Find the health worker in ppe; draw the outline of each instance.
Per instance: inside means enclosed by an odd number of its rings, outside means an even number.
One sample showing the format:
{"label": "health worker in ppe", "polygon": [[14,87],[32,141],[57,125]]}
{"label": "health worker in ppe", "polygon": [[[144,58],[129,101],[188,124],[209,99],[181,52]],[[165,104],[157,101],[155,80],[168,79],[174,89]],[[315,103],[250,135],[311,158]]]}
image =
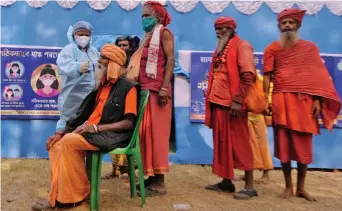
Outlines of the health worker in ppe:
{"label": "health worker in ppe", "polygon": [[91,45],[91,36],[93,29],[92,25],[90,23],[83,21],[79,21],[74,26],[70,26],[67,33],[68,39],[70,43],[62,49],[57,59],[57,64],[62,81],[62,89],[58,98],[58,106],[60,113],[60,118],[57,123],[56,132],[56,136],[63,132],[66,125],[66,121],[72,117],[76,116],[76,112],[82,102],[85,98],[95,87],[94,70],[100,56],[99,51]]}

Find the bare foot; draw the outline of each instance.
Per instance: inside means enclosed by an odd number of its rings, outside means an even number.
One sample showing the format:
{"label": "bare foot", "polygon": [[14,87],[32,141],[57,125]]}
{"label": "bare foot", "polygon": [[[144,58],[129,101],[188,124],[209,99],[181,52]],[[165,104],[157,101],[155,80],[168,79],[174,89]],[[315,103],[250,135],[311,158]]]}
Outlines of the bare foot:
{"label": "bare foot", "polygon": [[305,199],[312,202],[316,201],[316,199],[314,199],[314,198],[310,196],[310,194],[304,190],[302,191],[297,191],[296,193],[296,197],[304,198]]}
{"label": "bare foot", "polygon": [[258,184],[268,184],[269,182],[269,178],[264,176],[261,177],[261,178],[255,181],[257,185]]}
{"label": "bare foot", "polygon": [[278,197],[287,199],[295,195],[294,194],[294,193],[292,188],[288,188],[286,189],[285,189],[283,193],[279,195],[278,196]]}

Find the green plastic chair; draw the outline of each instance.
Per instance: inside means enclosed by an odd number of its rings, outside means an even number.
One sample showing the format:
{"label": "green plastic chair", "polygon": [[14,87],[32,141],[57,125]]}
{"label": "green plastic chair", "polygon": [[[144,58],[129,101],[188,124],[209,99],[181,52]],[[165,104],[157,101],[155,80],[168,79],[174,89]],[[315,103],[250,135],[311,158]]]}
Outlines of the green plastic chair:
{"label": "green plastic chair", "polygon": [[[134,159],[136,160],[139,172],[139,178],[141,198],[141,206],[144,207],[146,203],[145,193],[144,178],[140,147],[139,138],[139,131],[140,127],[148,100],[149,96],[149,90],[142,90],[140,93],[140,98],[138,114],[138,119],[130,142],[127,147],[123,148],[118,148],[108,153],[111,154],[125,154],[127,155],[129,170],[130,192],[131,198],[136,197],[136,183],[135,170]],[[91,185],[90,200],[90,211],[99,211],[100,193],[101,174],[103,155],[104,157],[105,153],[97,151],[90,151],[87,155],[86,163],[86,167],[89,180]]]}

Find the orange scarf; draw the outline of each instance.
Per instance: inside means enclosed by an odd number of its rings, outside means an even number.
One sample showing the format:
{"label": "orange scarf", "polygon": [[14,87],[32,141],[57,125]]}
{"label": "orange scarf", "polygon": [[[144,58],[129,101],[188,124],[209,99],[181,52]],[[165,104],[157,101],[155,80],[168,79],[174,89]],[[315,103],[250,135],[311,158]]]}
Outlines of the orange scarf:
{"label": "orange scarf", "polygon": [[[277,60],[276,70],[274,73],[274,77],[273,81],[274,85],[274,93],[280,92],[303,93],[313,96],[318,96],[322,97],[322,117],[324,125],[328,130],[332,129],[335,119],[340,111],[341,101],[338,95],[328,72],[319,54],[318,48],[311,42],[303,40],[299,40],[292,48],[284,50],[277,50],[275,55]],[[279,44],[276,48],[280,49]]]}

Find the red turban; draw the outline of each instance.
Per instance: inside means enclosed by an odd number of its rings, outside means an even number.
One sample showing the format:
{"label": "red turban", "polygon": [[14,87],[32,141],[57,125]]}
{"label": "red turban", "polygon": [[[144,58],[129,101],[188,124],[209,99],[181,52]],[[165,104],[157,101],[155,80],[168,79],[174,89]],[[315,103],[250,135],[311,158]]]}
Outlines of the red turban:
{"label": "red turban", "polygon": [[161,20],[162,21],[161,24],[165,26],[166,26],[171,23],[171,18],[169,14],[162,4],[156,1],[147,1],[144,5],[144,6],[148,6],[152,8],[152,9]]}
{"label": "red turban", "polygon": [[215,22],[214,27],[220,26],[227,27],[231,28],[235,30],[237,26],[237,25],[234,19],[230,17],[224,16],[217,18]]}
{"label": "red turban", "polygon": [[286,18],[290,18],[294,19],[300,23],[301,23],[306,11],[307,10],[302,10],[295,8],[288,8],[290,9],[286,9],[279,13],[277,19],[279,22],[283,19]]}

